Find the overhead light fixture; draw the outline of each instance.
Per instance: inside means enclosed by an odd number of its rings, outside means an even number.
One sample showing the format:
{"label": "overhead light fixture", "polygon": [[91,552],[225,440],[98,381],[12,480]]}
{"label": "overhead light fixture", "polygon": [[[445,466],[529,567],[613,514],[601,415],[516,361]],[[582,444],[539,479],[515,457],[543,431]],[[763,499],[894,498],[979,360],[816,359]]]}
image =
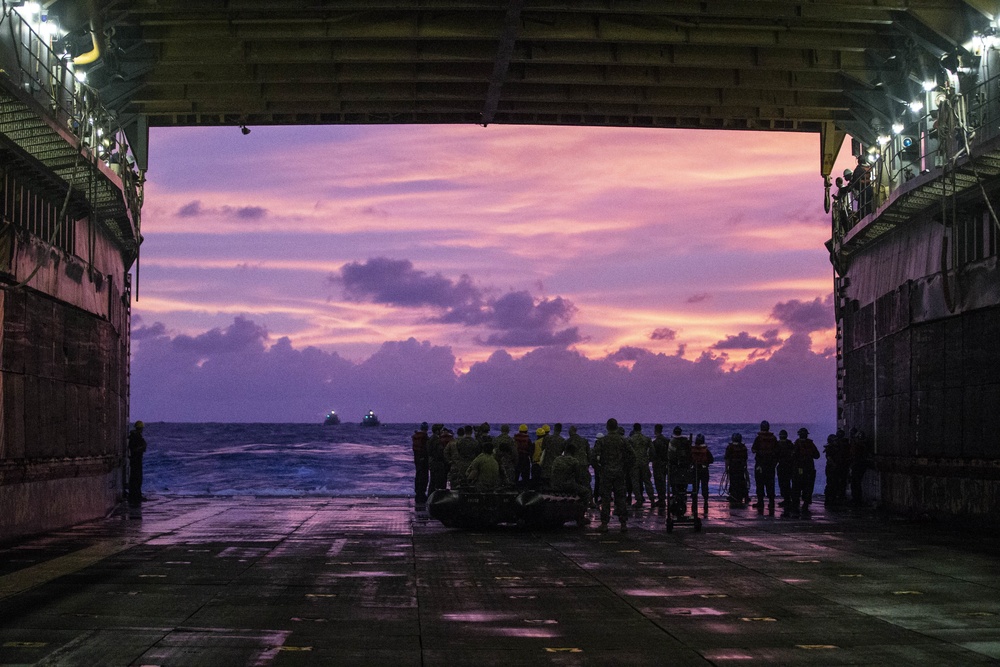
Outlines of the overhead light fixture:
{"label": "overhead light fixture", "polygon": [[893,133],[898,135],[902,133],[904,129],[904,125],[898,122],[893,124],[891,128]]}
{"label": "overhead light fixture", "polygon": [[74,72],[74,77],[78,82],[85,83],[87,78],[86,72],[82,70],[78,70]]}
{"label": "overhead light fixture", "polygon": [[877,138],[878,145],[883,147],[889,143],[892,139],[887,135],[879,135]]}
{"label": "overhead light fixture", "polygon": [[918,100],[914,100],[909,103],[909,109],[914,113],[919,113],[924,107],[924,103]]}
{"label": "overhead light fixture", "polygon": [[923,90],[929,92],[933,90],[938,86],[935,80],[925,80],[922,84]]}

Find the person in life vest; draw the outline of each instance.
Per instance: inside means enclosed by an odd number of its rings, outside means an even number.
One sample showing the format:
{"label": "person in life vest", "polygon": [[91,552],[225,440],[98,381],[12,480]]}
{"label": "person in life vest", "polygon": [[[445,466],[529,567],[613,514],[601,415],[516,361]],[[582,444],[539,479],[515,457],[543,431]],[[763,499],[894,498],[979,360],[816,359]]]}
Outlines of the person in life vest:
{"label": "person in life vest", "polygon": [[504,486],[513,486],[515,482],[517,460],[518,456],[516,444],[514,438],[509,435],[510,426],[504,423],[500,429],[500,435],[493,439],[494,455],[500,465],[500,470],[502,477],[502,482]]}
{"label": "person in life vest", "polygon": [[789,508],[790,512],[793,516],[799,516],[801,503],[801,512],[808,512],[813,497],[816,474],[814,461],[818,459],[820,454],[814,442],[808,437],[809,433],[807,428],[799,428],[798,433],[799,438],[795,441],[792,502]]}
{"label": "person in life vest", "polygon": [[654,437],[652,442],[650,458],[651,458],[653,483],[657,494],[657,499],[655,506],[661,510],[666,508],[666,479],[668,463],[669,439],[663,435],[663,424],[655,424],[654,429]]}
{"label": "person in life vest", "polygon": [[446,489],[447,483],[449,464],[444,451],[452,440],[452,433],[442,424],[434,424],[431,429],[432,434],[427,445],[429,465],[430,483],[430,492]]}
{"label": "person in life vest", "polygon": [[794,467],[793,463],[794,449],[794,442],[788,439],[788,435],[786,430],[780,430],[778,435],[777,452],[777,473],[778,487],[782,500],[779,505],[783,507],[789,507],[791,500],[791,485]]}
{"label": "person in life vest", "polygon": [[587,439],[578,434],[578,428],[574,425],[570,425],[568,430],[569,436],[566,441],[566,447],[573,443],[574,449],[574,454],[581,466],[580,471],[580,475],[581,483],[587,486],[591,490],[590,499],[590,505],[593,506],[593,482],[590,471],[590,445]]}
{"label": "person in life vest", "polygon": [[411,437],[415,471],[414,481],[415,499],[415,504],[425,504],[427,497],[429,480],[428,431],[428,422],[422,422]]}
{"label": "person in life vest", "polygon": [[689,438],[683,436],[681,426],[673,428],[673,437],[669,440],[668,451],[668,478],[673,506],[667,509],[678,517],[685,516],[687,509],[687,495],[688,485],[694,483],[691,456],[691,443]]}
{"label": "person in life vest", "polygon": [[759,513],[764,513],[764,499],[767,498],[769,513],[773,514],[775,509],[775,477],[777,462],[777,438],[770,431],[769,421],[761,421],[760,430],[752,445],[751,450],[755,455],[755,464],[754,468],[756,485],[757,501],[755,505]]}
{"label": "person in life vest", "polygon": [[857,427],[851,427],[849,435],[849,450],[851,490],[851,503],[862,507],[865,503],[863,493],[863,480],[865,472],[869,466],[867,441],[863,433]]}
{"label": "person in life vest", "polygon": [[535,432],[536,438],[534,442],[532,457],[531,476],[531,488],[540,489],[543,483],[542,474],[542,458],[544,451],[544,443],[547,430],[543,427],[538,427]]}
{"label": "person in life vest", "polygon": [[562,453],[565,442],[565,438],[561,435],[562,429],[562,423],[555,423],[550,431],[546,431],[543,442],[543,454],[541,460],[541,475],[543,482],[543,486],[547,486],[551,484],[552,468],[556,460]]}
{"label": "person in life vest", "polygon": [[729,482],[729,501],[730,507],[744,507],[749,501],[749,477],[747,471],[748,451],[742,439],[742,435],[738,433],[733,433],[724,455],[726,467],[726,472]]}
{"label": "person in life vest", "polygon": [[533,447],[533,443],[528,433],[528,426],[522,423],[514,437],[515,444],[517,449],[517,460],[514,481],[515,486],[519,488],[525,488],[529,485],[531,473]]}
{"label": "person in life vest", "polygon": [[846,500],[847,487],[849,479],[850,461],[850,446],[843,430],[838,429],[835,435],[829,435],[824,451],[826,455],[826,474],[827,480],[825,490],[825,504],[833,506],[843,504]]}
{"label": "person in life vest", "polygon": [[471,425],[458,428],[458,439],[452,442],[446,452],[449,456],[450,465],[449,478],[450,487],[454,490],[458,489],[468,483],[466,472],[473,459],[482,451],[474,436],[475,431]]}
{"label": "person in life vest", "polygon": [[467,468],[465,474],[477,493],[486,493],[496,491],[502,483],[499,464],[493,454],[493,441],[486,441],[481,444],[477,444],[481,451],[475,456]]}
{"label": "person in life vest", "polygon": [[691,450],[691,459],[694,466],[694,484],[692,492],[692,514],[697,516],[697,498],[700,489],[704,506],[703,513],[706,517],[708,513],[709,483],[709,465],[714,462],[714,457],[707,447],[704,434],[697,434]]}
{"label": "person in life vest", "polygon": [[568,493],[576,495],[583,501],[583,512],[578,520],[581,525],[589,522],[585,517],[586,508],[590,506],[592,499],[592,495],[589,485],[584,482],[589,482],[589,473],[576,456],[576,443],[568,442],[564,447],[562,452],[556,459],[552,468],[551,486],[553,491],[561,493]]}

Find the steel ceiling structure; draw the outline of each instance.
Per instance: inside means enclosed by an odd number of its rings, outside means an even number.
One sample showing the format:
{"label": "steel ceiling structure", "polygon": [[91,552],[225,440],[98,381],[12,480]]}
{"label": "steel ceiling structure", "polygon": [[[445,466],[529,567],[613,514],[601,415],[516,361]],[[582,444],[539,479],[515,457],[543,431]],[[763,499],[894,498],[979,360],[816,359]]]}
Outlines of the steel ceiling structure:
{"label": "steel ceiling structure", "polygon": [[837,132],[872,140],[919,90],[921,79],[936,74],[942,55],[965,53],[963,45],[977,31],[989,30],[1000,3],[986,0],[538,0],[369,0],[288,0],[280,2],[257,0],[59,0],[48,5],[82,33],[91,24],[104,42],[102,56],[88,73],[107,106],[148,126],[381,123],[537,124]]}

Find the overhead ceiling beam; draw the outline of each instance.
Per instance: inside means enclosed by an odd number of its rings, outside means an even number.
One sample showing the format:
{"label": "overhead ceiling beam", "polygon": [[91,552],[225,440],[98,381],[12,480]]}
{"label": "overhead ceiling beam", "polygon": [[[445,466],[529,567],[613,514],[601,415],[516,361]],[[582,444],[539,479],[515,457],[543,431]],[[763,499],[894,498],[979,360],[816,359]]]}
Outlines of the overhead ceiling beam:
{"label": "overhead ceiling beam", "polygon": [[481,124],[485,127],[492,122],[498,107],[502,89],[513,55],[520,24],[520,17],[523,4],[523,0],[509,0],[503,28],[497,51],[481,116]]}

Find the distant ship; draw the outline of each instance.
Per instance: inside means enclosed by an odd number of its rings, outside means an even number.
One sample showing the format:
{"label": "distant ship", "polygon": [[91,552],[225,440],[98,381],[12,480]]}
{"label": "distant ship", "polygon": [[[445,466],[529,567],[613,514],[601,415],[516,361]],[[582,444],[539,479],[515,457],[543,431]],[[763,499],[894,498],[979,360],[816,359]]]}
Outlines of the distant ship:
{"label": "distant ship", "polygon": [[335,411],[330,411],[325,418],[324,425],[338,425],[342,422],[339,417]]}
{"label": "distant ship", "polygon": [[375,427],[380,425],[380,422],[376,414],[370,409],[367,414],[365,414],[362,420],[361,425],[367,427]]}

